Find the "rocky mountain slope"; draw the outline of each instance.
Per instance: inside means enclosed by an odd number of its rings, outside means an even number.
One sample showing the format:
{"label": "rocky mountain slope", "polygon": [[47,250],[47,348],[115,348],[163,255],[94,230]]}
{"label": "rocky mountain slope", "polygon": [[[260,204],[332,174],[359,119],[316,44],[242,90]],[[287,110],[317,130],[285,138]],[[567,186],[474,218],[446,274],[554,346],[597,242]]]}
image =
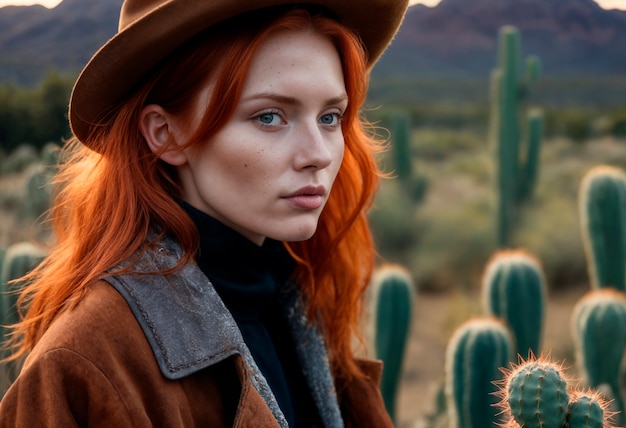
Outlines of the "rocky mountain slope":
{"label": "rocky mountain slope", "polygon": [[[605,76],[626,75],[626,11],[601,9],[593,0],[443,0],[437,7],[431,8],[420,5],[411,7],[397,37],[375,69],[377,75],[441,76],[450,77],[485,76],[494,65],[497,33],[500,26],[507,24],[516,25],[522,33],[524,52],[541,56],[546,75],[596,75]],[[119,9],[122,0],[64,0],[55,8],[49,10],[40,6],[0,7],[0,81],[13,81],[21,83],[34,83],[51,68],[74,73],[86,63],[93,52],[116,31]]]}

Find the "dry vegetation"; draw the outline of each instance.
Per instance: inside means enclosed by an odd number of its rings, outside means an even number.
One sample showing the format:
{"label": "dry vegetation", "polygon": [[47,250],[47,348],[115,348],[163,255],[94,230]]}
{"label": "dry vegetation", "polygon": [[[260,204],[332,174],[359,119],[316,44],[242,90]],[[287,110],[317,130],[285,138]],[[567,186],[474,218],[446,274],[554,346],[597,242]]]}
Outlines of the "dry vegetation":
{"label": "dry vegetation", "polygon": [[[418,291],[415,303],[412,329],[406,357],[398,407],[399,427],[427,427],[426,417],[435,411],[437,395],[443,380],[444,352],[453,330],[464,321],[481,312],[478,286],[482,268],[492,250],[492,207],[491,156],[487,147],[472,144],[452,150],[436,147],[436,137],[425,132],[415,136],[417,143],[433,139],[432,148],[447,153],[443,158],[421,146],[422,156],[417,157],[417,169],[429,179],[430,185],[426,199],[403,221],[418,228],[419,245],[408,250],[405,256],[416,279]],[[585,277],[586,268],[580,240],[577,212],[577,188],[585,172],[593,165],[605,163],[622,167],[626,166],[626,141],[605,138],[578,144],[559,139],[546,142],[542,154],[542,164],[535,202],[523,217],[518,236],[519,242],[540,257],[550,280],[559,279],[559,284],[549,282],[549,299],[542,350],[571,366],[575,364],[569,322],[573,305],[588,288]],[[0,246],[5,248],[15,242],[31,239],[35,233],[31,220],[18,215],[26,191],[28,171],[0,176]],[[382,195],[386,210],[393,209],[396,196]],[[569,283],[562,270],[564,265],[577,273]],[[384,184],[380,192],[389,192],[390,184]]]}

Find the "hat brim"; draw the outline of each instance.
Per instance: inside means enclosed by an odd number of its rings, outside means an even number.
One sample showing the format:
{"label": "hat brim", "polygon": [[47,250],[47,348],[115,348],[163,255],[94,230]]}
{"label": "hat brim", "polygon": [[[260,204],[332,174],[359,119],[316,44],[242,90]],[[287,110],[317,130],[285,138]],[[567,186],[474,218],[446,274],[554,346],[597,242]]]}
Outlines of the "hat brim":
{"label": "hat brim", "polygon": [[[75,83],[71,96],[69,108],[70,126],[74,135],[81,141],[85,142],[93,125],[97,126],[132,90],[153,67],[171,52],[191,38],[210,27],[241,14],[275,6],[294,4],[293,0],[242,0],[184,1],[170,0],[160,6],[120,31],[98,50],[84,68]],[[337,20],[360,36],[368,55],[368,67],[373,66],[394,36],[405,14],[408,0],[307,0],[305,4],[320,6],[332,12]]]}

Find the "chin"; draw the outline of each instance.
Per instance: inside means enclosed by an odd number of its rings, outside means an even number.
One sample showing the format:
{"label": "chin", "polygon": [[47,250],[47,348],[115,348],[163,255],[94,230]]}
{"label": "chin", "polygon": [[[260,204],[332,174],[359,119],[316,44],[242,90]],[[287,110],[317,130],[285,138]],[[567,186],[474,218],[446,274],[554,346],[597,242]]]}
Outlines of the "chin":
{"label": "chin", "polygon": [[276,235],[278,236],[272,238],[279,241],[292,242],[296,242],[305,241],[311,238],[315,233],[317,229],[317,222],[313,225],[309,225],[301,226],[291,229],[287,227],[283,229],[278,233]]}

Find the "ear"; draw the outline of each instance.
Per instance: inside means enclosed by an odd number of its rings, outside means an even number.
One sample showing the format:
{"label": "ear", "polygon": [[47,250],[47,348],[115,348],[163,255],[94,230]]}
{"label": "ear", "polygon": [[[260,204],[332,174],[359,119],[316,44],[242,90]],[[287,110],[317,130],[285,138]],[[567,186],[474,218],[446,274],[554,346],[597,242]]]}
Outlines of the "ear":
{"label": "ear", "polygon": [[139,129],[151,151],[165,162],[174,166],[180,166],[187,162],[187,158],[185,152],[179,149],[176,137],[172,131],[173,129],[170,123],[171,117],[161,106],[155,104],[151,104],[142,108],[139,121]]}

